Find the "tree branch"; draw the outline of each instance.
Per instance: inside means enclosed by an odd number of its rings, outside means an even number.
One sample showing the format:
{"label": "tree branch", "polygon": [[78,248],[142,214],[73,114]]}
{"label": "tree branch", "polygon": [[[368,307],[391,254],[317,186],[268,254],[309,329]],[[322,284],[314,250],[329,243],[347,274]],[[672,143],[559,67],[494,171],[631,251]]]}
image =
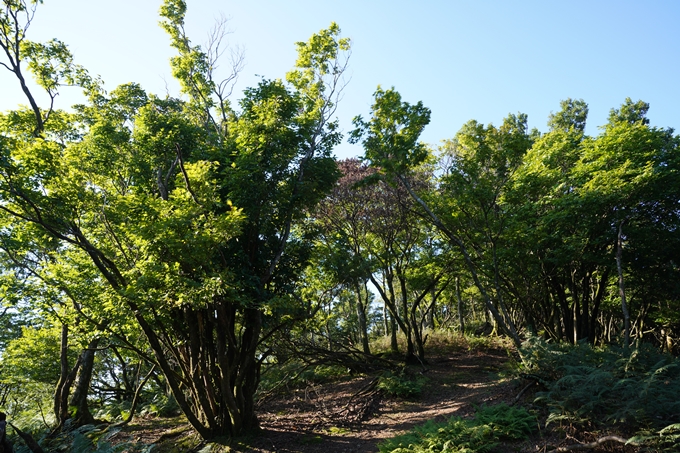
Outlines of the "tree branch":
{"label": "tree branch", "polygon": [[629,440],[615,435],[611,435],[609,436],[605,436],[594,441],[586,444],[577,444],[558,448],[553,450],[549,450],[550,453],[564,453],[572,451],[583,450],[587,450],[596,448],[608,442],[616,442],[624,444],[628,444]]}

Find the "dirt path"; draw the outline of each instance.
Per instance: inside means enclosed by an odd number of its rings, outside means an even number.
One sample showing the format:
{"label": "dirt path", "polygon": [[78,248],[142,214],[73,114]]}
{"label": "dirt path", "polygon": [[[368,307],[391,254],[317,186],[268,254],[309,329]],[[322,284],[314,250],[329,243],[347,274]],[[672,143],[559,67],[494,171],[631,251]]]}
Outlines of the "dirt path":
{"label": "dirt path", "polygon": [[443,421],[454,415],[467,416],[473,412],[475,405],[513,400],[516,392],[514,383],[499,378],[498,373],[508,360],[507,352],[498,350],[489,350],[458,353],[432,358],[423,373],[428,379],[421,395],[412,401],[383,397],[375,402],[371,416],[359,423],[347,423],[348,404],[352,395],[371,382],[371,377],[349,379],[343,382],[309,387],[292,391],[288,395],[265,401],[261,404],[259,412],[263,430],[260,435],[232,446],[233,451],[268,453],[274,452],[287,453],[327,453],[378,452],[377,444],[382,440],[402,433],[414,426],[431,419]]}

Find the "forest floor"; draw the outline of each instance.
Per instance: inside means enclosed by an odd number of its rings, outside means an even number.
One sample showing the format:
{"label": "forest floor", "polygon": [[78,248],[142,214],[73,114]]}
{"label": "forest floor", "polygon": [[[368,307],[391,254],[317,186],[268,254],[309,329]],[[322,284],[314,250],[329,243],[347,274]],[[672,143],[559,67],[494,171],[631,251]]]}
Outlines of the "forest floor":
{"label": "forest floor", "polygon": [[[452,416],[471,417],[476,407],[486,404],[513,403],[526,382],[510,376],[511,355],[506,349],[492,348],[457,351],[430,356],[425,367],[411,367],[409,372],[420,373],[427,378],[421,394],[417,398],[407,399],[387,396],[382,392],[361,392],[370,385],[375,376],[350,376],[325,384],[311,384],[301,388],[287,389],[260,401],[257,409],[262,428],[258,434],[232,442],[226,447],[209,444],[202,444],[189,425],[176,419],[141,418],[116,435],[118,441],[135,441],[147,444],[155,443],[152,453],[208,452],[301,453],[362,453],[377,452],[379,443],[388,438],[393,437],[429,420],[446,421]],[[545,452],[559,445],[576,443],[574,439],[564,432],[542,430],[541,434],[527,441],[500,446],[495,451],[500,453],[521,452]],[[616,444],[589,451],[630,452],[636,450]],[[533,400],[532,393],[528,391],[517,404],[527,404]]]}

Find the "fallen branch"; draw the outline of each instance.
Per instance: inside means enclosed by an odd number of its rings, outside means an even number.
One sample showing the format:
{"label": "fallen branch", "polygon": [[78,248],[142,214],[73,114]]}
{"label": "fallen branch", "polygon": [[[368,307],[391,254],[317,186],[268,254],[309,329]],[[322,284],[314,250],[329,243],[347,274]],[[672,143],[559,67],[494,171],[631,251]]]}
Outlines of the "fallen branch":
{"label": "fallen branch", "polygon": [[114,427],[123,426],[129,424],[132,420],[139,400],[139,396],[143,387],[152,375],[155,370],[155,363],[151,368],[147,375],[146,375],[138,386],[136,390],[132,401],[130,410],[128,416],[120,422],[115,424]]}
{"label": "fallen branch", "polygon": [[9,422],[8,424],[12,427],[16,433],[26,444],[29,449],[34,453],[45,453],[43,449],[40,446],[29,433],[25,433]]}
{"label": "fallen branch", "polygon": [[522,389],[510,405],[511,406],[512,406],[517,403],[527,390],[535,384],[538,382],[536,381],[532,381]]}
{"label": "fallen branch", "polygon": [[623,438],[619,436],[613,435],[605,436],[594,441],[586,444],[577,444],[558,448],[550,451],[550,453],[564,453],[572,451],[581,450],[587,450],[596,448],[607,442],[616,442],[625,444],[628,443],[628,439]]}

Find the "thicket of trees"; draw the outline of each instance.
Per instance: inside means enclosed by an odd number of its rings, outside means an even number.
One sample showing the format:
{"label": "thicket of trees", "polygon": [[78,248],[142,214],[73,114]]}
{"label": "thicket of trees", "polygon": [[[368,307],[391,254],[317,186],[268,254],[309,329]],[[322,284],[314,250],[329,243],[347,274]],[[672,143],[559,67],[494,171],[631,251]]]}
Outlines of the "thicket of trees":
{"label": "thicket of trees", "polygon": [[[92,407],[125,406],[124,420],[129,421],[142,394],[170,396],[204,439],[240,434],[256,427],[255,398],[262,372],[294,359],[318,363],[351,357],[352,367],[371,362],[371,339],[389,336],[391,349],[409,361],[424,362],[428,332],[433,329],[467,330],[487,321],[518,345],[529,332],[557,341],[603,344],[643,339],[671,352],[680,333],[680,234],[680,138],[671,130],[651,126],[646,116],[649,104],[626,99],[596,136],[585,135],[588,106],[584,101],[567,99],[549,118],[547,133],[529,130],[525,114],[509,115],[498,127],[470,121],[436,150],[418,141],[431,113],[424,105],[405,103],[394,89],[377,89],[370,118],[355,117],[350,140],[364,144],[363,159],[334,160],[332,151],[342,138],[333,114],[344,84],[350,44],[335,23],[298,45],[298,61],[284,79],[266,79],[244,92],[237,106],[227,96],[241,59],[232,62],[233,74],[217,79],[220,34],[205,48],[192,44],[184,31],[185,2],[166,0],[160,13],[177,55],[170,64],[183,89],[180,98],[154,96],[132,82],[108,91],[74,61],[65,43],[31,43],[27,35],[38,2],[10,0],[0,10],[0,46],[4,52],[3,67],[14,74],[30,105],[0,114],[0,406],[14,414],[36,410],[51,428],[92,423]],[[66,112],[53,106],[60,86],[80,85],[88,101]],[[40,107],[27,81],[26,68],[48,95],[49,105]],[[398,351],[397,336],[405,337],[406,350]]]}

